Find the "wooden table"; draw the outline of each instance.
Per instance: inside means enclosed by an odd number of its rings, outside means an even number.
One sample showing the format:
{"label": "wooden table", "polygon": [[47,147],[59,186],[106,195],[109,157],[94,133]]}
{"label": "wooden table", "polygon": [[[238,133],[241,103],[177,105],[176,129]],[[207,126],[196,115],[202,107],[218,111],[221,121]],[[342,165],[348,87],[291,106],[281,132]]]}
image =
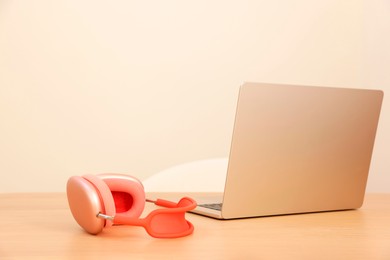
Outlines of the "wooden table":
{"label": "wooden table", "polygon": [[[121,259],[244,259],[390,259],[390,194],[367,194],[363,207],[358,210],[258,218],[222,221],[191,214],[186,217],[195,225],[195,233],[187,237],[176,239],[157,239],[150,237],[141,227],[115,226],[96,236],[85,233],[73,219],[67,205],[66,195],[62,193],[23,193],[19,194],[0,194],[0,259]],[[155,205],[147,205],[146,212],[152,210]]]}

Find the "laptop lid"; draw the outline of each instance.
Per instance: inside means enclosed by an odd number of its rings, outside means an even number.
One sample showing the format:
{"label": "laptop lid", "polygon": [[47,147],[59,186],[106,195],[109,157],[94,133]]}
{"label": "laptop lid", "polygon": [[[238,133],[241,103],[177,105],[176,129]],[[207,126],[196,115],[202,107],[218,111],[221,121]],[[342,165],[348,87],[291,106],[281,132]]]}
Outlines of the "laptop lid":
{"label": "laptop lid", "polygon": [[244,83],[240,89],[230,154],[221,215],[224,219],[348,209],[360,208],[363,201],[383,95],[383,91],[357,89],[301,86],[255,83]]}

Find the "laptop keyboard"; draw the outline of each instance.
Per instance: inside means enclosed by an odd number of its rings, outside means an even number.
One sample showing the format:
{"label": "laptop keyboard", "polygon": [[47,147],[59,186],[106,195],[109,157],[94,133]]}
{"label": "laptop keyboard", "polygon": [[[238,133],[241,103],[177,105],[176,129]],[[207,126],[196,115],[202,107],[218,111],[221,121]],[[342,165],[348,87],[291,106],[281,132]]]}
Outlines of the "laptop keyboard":
{"label": "laptop keyboard", "polygon": [[207,208],[215,210],[221,211],[222,205],[222,203],[213,203],[211,204],[202,204],[198,205],[198,206]]}

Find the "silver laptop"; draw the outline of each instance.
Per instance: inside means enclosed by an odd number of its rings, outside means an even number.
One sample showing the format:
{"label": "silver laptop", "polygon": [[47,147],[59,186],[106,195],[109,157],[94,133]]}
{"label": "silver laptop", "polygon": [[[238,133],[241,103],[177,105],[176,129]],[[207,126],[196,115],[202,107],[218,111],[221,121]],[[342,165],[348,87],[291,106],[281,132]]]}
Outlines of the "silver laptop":
{"label": "silver laptop", "polygon": [[302,86],[256,83],[245,83],[240,88],[224,193],[220,198],[198,198],[198,207],[192,212],[220,219],[228,219],[275,215],[353,209],[361,207],[364,198],[365,190],[383,96],[383,91],[376,90]]}

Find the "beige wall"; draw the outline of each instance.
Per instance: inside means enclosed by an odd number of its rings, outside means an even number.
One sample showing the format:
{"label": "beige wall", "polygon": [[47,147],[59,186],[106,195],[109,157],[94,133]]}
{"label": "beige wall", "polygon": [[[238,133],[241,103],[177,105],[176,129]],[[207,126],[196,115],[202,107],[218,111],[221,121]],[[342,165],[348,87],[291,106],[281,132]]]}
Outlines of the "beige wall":
{"label": "beige wall", "polygon": [[357,1],[320,0],[276,1],[183,1],[177,0],[155,1],[12,1],[2,0],[0,7],[0,192],[39,191],[63,191],[68,176],[87,173],[122,172],[134,174],[142,179],[170,166],[189,161],[224,156],[228,154],[238,87],[243,81],[270,82],[384,89],[385,97],[368,186],[369,191],[390,191],[390,167],[388,160],[390,145],[390,103],[386,95],[390,87],[390,2],[385,0]]}

